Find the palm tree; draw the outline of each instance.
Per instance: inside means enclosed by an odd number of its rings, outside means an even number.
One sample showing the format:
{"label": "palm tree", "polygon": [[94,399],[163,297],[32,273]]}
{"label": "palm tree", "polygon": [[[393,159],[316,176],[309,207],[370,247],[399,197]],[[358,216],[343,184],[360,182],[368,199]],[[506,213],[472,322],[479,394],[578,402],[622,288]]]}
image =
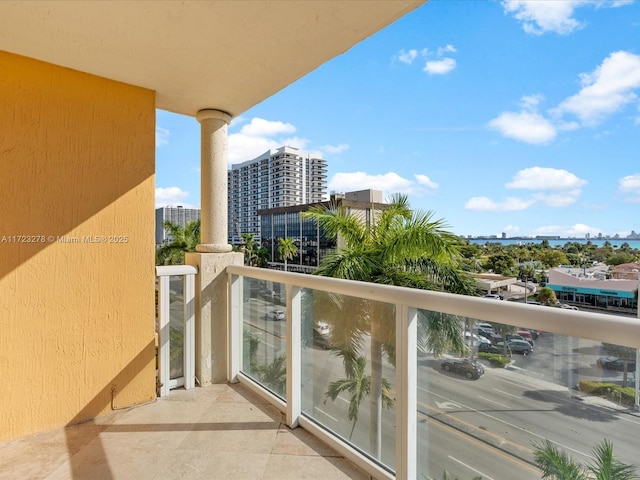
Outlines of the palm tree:
{"label": "palm tree", "polygon": [[613,456],[613,444],[605,438],[601,443],[596,446],[593,451],[594,462],[586,466],[578,463],[564,452],[559,450],[557,446],[547,439],[541,443],[534,444],[534,454],[536,463],[542,472],[542,479],[561,480],[630,480],[639,478],[635,475],[636,466],[624,464]]}
{"label": "palm tree", "polygon": [[293,259],[298,252],[298,249],[294,242],[293,238],[280,238],[278,242],[278,247],[277,251],[278,257],[284,261],[284,270],[287,271],[287,261]]}
{"label": "palm tree", "polygon": [[[350,393],[348,413],[348,417],[353,423],[349,436],[350,441],[358,419],[359,407],[361,402],[365,397],[369,395],[371,384],[371,376],[366,374],[367,359],[363,356],[355,358],[353,371],[347,378],[330,383],[328,391],[324,394],[334,402],[339,394],[346,390]],[[382,399],[383,405],[390,409],[394,402],[390,395],[391,386],[387,380],[383,378],[383,394]]]}
{"label": "palm tree", "polygon": [[271,363],[267,364],[255,364],[253,368],[257,374],[262,384],[276,393],[284,396],[286,393],[286,354],[284,353],[273,359]]}
{"label": "palm tree", "polygon": [[241,235],[242,239],[242,250],[244,254],[244,261],[245,265],[250,266],[255,266],[257,262],[257,257],[256,253],[258,249],[258,247],[254,234],[250,233],[245,233]]}
{"label": "palm tree", "polygon": [[[478,286],[475,280],[460,268],[457,236],[445,230],[446,226],[442,220],[433,220],[431,212],[411,211],[406,195],[393,195],[383,211],[373,211],[371,224],[366,224],[337,204],[332,204],[328,209],[321,206],[312,207],[304,216],[314,218],[329,237],[340,237],[341,249],[325,258],[314,274],[352,280],[463,294],[478,295]],[[332,336],[334,352],[343,357],[347,378],[352,378],[357,358],[361,356],[365,336],[370,335],[371,384],[369,393],[371,406],[370,445],[371,453],[379,458],[381,443],[381,417],[383,398],[382,358],[385,353],[391,362],[395,364],[395,333],[393,323],[384,320],[394,317],[391,313],[393,306],[366,300],[333,295],[316,295],[325,316],[330,319],[330,310],[342,311],[341,322],[334,322]],[[454,316],[444,317],[421,312],[421,323],[427,324],[431,334],[430,344],[441,346],[446,343],[458,351],[464,350],[461,324]]]}
{"label": "palm tree", "polygon": [[163,226],[168,233],[171,239],[170,243],[164,245],[157,249],[156,254],[156,265],[167,265],[184,264],[184,252],[194,252],[197,246],[200,242],[200,235],[201,223],[199,218],[198,220],[187,222],[185,228],[170,221],[165,221]]}

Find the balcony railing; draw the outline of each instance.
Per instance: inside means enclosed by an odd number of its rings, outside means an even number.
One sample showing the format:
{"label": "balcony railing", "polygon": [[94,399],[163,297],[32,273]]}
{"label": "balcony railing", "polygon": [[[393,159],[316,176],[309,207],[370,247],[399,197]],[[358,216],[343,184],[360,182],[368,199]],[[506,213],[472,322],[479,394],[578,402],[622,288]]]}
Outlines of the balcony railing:
{"label": "balcony railing", "polygon": [[[640,321],[632,318],[447,294],[244,267],[230,266],[229,379],[246,383],[285,413],[288,425],[307,428],[377,478],[440,478],[445,470],[459,478],[541,478],[534,466],[533,443],[546,438],[588,464],[590,450],[605,437],[611,439],[621,460],[637,465],[635,446],[640,419],[621,406],[623,398],[586,396],[575,387],[591,388],[603,379],[614,385],[633,375],[603,364],[605,354],[640,347]],[[496,368],[485,362],[485,375],[477,381],[441,368],[442,359],[431,354],[438,338],[428,338],[428,332],[460,320],[471,330],[477,321],[528,328],[543,332],[530,356],[518,355],[514,346],[509,368]],[[469,334],[471,341],[467,357],[477,356],[479,338]]]}
{"label": "balcony railing", "polygon": [[188,265],[156,266],[157,286],[157,317],[156,328],[158,335],[158,372],[159,396],[166,396],[171,389],[179,387],[189,389],[195,387],[195,275],[198,269]]}

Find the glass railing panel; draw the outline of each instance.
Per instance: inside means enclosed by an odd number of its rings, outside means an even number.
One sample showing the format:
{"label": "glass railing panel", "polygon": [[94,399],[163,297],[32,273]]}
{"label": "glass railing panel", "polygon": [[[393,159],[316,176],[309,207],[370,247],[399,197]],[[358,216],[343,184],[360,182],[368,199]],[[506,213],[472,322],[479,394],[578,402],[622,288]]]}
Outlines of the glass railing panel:
{"label": "glass railing panel", "polygon": [[302,293],[302,311],[301,406],[303,414],[390,469],[394,469],[395,457],[395,407],[394,402],[395,370],[393,365],[395,350],[395,305],[309,289],[304,289]]}
{"label": "glass railing panel", "polygon": [[180,275],[171,275],[169,283],[170,287],[169,303],[170,301],[170,318],[169,322],[170,334],[170,379],[173,380],[179,378],[184,377],[184,293],[183,282],[184,277]]}
{"label": "glass railing panel", "polygon": [[242,310],[243,332],[243,354],[242,371],[247,375],[280,397],[284,399],[286,395],[286,325],[285,296],[285,286],[279,283],[243,277],[243,305]]}
{"label": "glass railing panel", "polygon": [[534,447],[547,439],[582,465],[593,463],[593,449],[606,438],[613,443],[615,457],[623,462],[640,468],[635,439],[640,425],[640,417],[633,414],[636,350],[582,338],[526,329],[519,325],[501,325],[492,321],[483,327],[474,319],[421,311],[422,318],[439,317],[461,326],[466,346],[462,352],[447,347],[438,355],[419,338],[429,329],[419,328],[418,380],[418,466],[418,478],[442,479],[446,470],[448,478],[470,479],[475,477],[499,479],[506,478],[541,479],[534,457]]}

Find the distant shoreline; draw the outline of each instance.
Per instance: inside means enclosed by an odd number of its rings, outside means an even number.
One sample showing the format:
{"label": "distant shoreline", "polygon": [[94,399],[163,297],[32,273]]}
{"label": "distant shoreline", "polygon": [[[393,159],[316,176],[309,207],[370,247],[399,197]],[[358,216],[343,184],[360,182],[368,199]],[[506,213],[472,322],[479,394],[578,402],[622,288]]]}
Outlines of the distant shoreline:
{"label": "distant shoreline", "polygon": [[551,239],[547,238],[515,237],[504,238],[486,237],[460,237],[471,243],[477,244],[498,243],[505,245],[524,244],[538,244],[547,241],[552,246],[563,246],[567,243],[575,242],[585,244],[590,241],[593,244],[601,246],[607,241],[615,248],[619,247],[626,242],[632,249],[640,249],[640,239],[627,239],[623,238],[615,239],[604,239],[566,238],[555,238]]}

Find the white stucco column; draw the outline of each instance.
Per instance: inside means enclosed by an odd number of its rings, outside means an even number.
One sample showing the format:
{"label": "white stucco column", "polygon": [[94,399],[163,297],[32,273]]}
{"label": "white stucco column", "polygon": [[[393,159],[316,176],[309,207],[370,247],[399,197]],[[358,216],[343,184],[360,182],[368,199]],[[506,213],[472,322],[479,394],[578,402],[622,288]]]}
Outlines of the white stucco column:
{"label": "white stucco column", "polygon": [[229,114],[218,110],[206,109],[198,112],[196,117],[201,125],[201,242],[196,248],[197,252],[210,253],[222,253],[231,252],[232,248],[228,243],[228,224],[227,145],[228,137],[227,128],[231,118]]}

